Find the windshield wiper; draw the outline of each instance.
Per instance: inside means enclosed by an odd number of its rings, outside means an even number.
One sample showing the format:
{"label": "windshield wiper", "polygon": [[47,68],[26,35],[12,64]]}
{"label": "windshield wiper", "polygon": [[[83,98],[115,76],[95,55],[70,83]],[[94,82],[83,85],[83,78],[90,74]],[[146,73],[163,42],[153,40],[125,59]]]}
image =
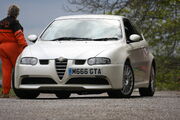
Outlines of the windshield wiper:
{"label": "windshield wiper", "polygon": [[87,38],[73,37],[59,37],[61,38],[57,38],[49,41],[68,41],[72,40],[83,41],[83,40],[88,41],[103,41],[114,40],[118,40],[118,38],[117,37],[105,38],[96,38],[98,39]]}
{"label": "windshield wiper", "polygon": [[49,41],[63,41],[76,40],[81,40],[79,41],[84,40],[93,40],[90,38],[86,38],[72,37],[59,37],[61,38],[57,38]]}
{"label": "windshield wiper", "polygon": [[95,41],[103,41],[114,40],[118,40],[118,38],[117,37],[113,37],[111,38],[102,38],[92,39]]}

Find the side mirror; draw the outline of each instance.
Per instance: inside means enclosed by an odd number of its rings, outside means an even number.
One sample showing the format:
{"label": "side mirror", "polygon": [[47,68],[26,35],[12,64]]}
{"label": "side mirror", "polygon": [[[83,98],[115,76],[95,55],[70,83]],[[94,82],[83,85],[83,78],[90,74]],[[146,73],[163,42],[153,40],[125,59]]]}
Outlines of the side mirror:
{"label": "side mirror", "polygon": [[37,39],[38,38],[37,35],[29,35],[28,38],[29,41],[34,43]]}
{"label": "side mirror", "polygon": [[129,39],[132,41],[136,42],[140,40],[141,38],[141,36],[137,34],[133,34],[129,36],[131,37]]}

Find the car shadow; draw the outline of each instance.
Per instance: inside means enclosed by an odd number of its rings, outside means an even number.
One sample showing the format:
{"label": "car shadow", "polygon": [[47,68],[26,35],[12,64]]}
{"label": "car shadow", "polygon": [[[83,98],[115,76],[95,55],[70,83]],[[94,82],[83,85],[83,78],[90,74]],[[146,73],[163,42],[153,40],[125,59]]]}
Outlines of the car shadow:
{"label": "car shadow", "polygon": [[111,98],[108,96],[89,96],[91,97],[87,96],[88,97],[84,96],[83,97],[79,96],[81,97],[71,97],[67,99],[129,99],[140,98],[140,96],[132,96],[129,98]]}
{"label": "car shadow", "polygon": [[50,98],[46,97],[48,98],[45,97],[41,98],[41,97],[34,99],[28,99],[31,100],[73,100],[78,99],[76,100],[80,99],[78,100],[82,99],[86,100],[84,99],[133,99],[141,98],[143,97],[139,96],[134,95],[136,96],[132,96],[129,98],[111,98],[108,96],[73,96],[66,99],[61,99],[56,97]]}

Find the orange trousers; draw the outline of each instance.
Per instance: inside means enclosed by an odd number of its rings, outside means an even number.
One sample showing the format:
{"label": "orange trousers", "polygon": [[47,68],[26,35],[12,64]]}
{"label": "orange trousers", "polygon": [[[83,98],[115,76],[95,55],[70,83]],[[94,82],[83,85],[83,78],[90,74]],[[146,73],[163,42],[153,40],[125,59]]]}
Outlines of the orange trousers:
{"label": "orange trousers", "polygon": [[0,57],[2,61],[2,89],[3,87],[2,92],[4,94],[9,94],[11,86],[11,76],[13,68],[15,67],[16,61],[17,58],[22,51],[19,47],[17,43],[13,42],[4,42],[6,43],[1,43],[0,46]]}

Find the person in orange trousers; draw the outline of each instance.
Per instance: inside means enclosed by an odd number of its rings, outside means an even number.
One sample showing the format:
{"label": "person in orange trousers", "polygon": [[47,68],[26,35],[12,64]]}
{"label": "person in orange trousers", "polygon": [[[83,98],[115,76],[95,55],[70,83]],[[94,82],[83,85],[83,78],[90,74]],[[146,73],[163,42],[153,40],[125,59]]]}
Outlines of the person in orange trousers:
{"label": "person in orange trousers", "polygon": [[12,71],[15,66],[17,57],[20,55],[23,50],[27,45],[27,43],[24,36],[23,29],[18,20],[16,19],[19,14],[19,7],[15,5],[11,5],[8,10],[8,15],[7,17],[0,21],[0,56],[2,63],[2,92],[1,97],[4,98],[8,98],[11,86],[11,77]]}

